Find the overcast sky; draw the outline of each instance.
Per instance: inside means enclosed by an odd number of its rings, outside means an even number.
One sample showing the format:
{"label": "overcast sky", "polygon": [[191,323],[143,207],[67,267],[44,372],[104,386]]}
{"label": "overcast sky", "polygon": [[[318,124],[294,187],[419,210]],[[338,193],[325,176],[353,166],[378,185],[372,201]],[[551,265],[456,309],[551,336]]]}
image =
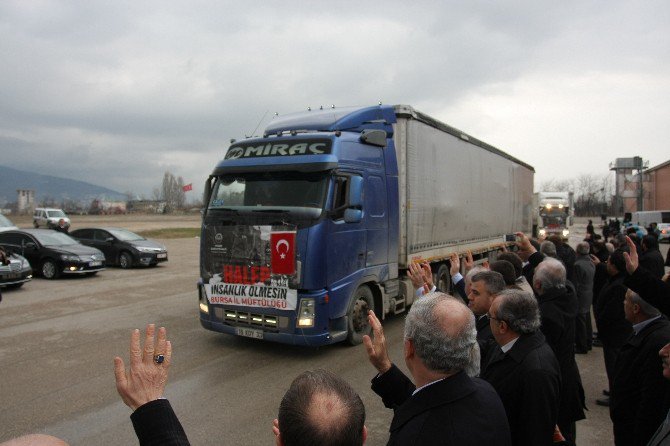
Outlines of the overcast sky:
{"label": "overcast sky", "polygon": [[229,140],[251,134],[260,121],[259,134],[275,112],[282,114],[325,105],[407,104],[496,146],[536,167],[536,189],[544,180],[572,178],[584,173],[607,175],[609,163],[618,157],[642,156],[653,166],[670,159],[670,2],[662,1],[382,1],[138,1],[72,1],[2,0],[0,4],[0,165],[86,181],[122,192],[131,191],[150,197],[166,169],[194,184],[191,199],[202,192],[202,184],[228,148]]}

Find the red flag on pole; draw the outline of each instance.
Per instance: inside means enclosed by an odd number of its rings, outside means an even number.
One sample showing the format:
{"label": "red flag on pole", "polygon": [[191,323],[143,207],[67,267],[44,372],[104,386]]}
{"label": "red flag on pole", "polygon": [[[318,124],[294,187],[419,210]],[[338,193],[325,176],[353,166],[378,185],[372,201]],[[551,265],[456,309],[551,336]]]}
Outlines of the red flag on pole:
{"label": "red flag on pole", "polygon": [[187,192],[192,190],[192,183],[190,183],[188,184],[183,186],[182,188],[184,192]]}
{"label": "red flag on pole", "polygon": [[272,273],[279,274],[291,275],[295,273],[295,232],[273,232],[270,237],[271,253],[271,261]]}

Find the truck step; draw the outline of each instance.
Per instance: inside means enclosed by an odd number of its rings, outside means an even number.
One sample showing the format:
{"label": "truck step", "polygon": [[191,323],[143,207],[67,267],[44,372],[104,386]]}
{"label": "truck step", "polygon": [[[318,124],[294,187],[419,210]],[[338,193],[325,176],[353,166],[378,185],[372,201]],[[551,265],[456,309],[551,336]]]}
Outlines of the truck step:
{"label": "truck step", "polygon": [[406,302],[404,298],[400,299],[396,299],[392,310],[395,315],[405,312],[406,307],[405,302]]}

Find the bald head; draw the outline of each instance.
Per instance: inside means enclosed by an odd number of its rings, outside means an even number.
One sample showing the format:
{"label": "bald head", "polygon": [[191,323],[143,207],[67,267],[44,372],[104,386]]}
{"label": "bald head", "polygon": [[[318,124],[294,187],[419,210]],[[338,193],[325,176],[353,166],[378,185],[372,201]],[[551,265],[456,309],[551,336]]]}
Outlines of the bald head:
{"label": "bald head", "polygon": [[364,440],[365,409],[359,396],[348,383],[333,373],[323,370],[305,371],[295,378],[280,404],[278,418],[283,444],[287,446],[312,445],[362,445]]}

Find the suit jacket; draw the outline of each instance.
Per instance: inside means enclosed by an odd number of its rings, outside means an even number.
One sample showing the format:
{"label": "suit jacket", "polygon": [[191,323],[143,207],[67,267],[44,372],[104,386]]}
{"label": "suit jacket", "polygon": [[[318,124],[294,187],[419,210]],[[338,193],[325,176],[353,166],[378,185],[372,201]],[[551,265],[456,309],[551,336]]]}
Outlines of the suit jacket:
{"label": "suit jacket", "polygon": [[533,333],[521,335],[511,349],[505,355],[500,348],[494,350],[480,377],[492,384],[500,397],[506,410],[512,436],[512,443],[516,446],[551,446],[554,429],[557,422],[560,394],[560,370],[555,356],[541,331]]}
{"label": "suit jacket", "polygon": [[578,309],[576,297],[569,287],[550,288],[543,294],[538,296],[538,300],[541,317],[541,330],[558,361],[561,374],[561,383],[560,404],[557,423],[562,424],[584,419],[585,396],[578,368],[575,359],[575,322]]}
{"label": "suit jacket", "polygon": [[595,266],[588,255],[578,255],[574,265],[574,276],[573,283],[575,287],[578,304],[578,313],[582,314],[589,313],[593,299],[593,290],[595,271]]}
{"label": "suit jacket", "polygon": [[670,341],[670,322],[662,317],[643,328],[638,334],[633,336],[622,346],[615,365],[614,377],[610,391],[610,414],[613,424],[616,445],[646,445],[658,427],[663,422],[670,407],[670,382],[663,377],[663,367],[657,352]]}
{"label": "suit jacket", "polygon": [[632,326],[630,322],[626,320],[623,307],[623,303],[625,298],[626,288],[624,285],[624,275],[620,274],[609,278],[599,294],[594,311],[597,329],[599,338],[603,343],[612,348],[618,348],[625,343],[628,338],[632,333]]}
{"label": "suit jacket", "polygon": [[381,396],[385,406],[394,409],[394,416],[391,424],[388,445],[469,445],[476,446],[490,444],[511,445],[509,428],[502,403],[495,391],[487,382],[477,378],[471,378],[462,372],[432,384],[412,395],[414,386],[408,378],[394,365],[390,370],[372,379],[372,389]]}
{"label": "suit jacket", "polygon": [[477,341],[480,349],[480,371],[488,361],[488,357],[491,351],[498,346],[493,335],[491,330],[489,317],[486,314],[480,317],[476,316]]}
{"label": "suit jacket", "polygon": [[139,446],[189,446],[190,444],[183,429],[170,404],[167,399],[158,399],[145,404],[136,409],[131,416],[132,423],[139,441]]}
{"label": "suit jacket", "polygon": [[567,280],[573,281],[574,277],[574,265],[576,258],[576,253],[574,249],[566,243],[563,243],[556,247],[558,259],[564,264],[566,271],[566,276]]}
{"label": "suit jacket", "polygon": [[640,253],[639,258],[639,266],[644,268],[651,272],[654,277],[661,279],[665,273],[664,262],[665,264],[663,257],[661,253],[658,249],[652,249]]}
{"label": "suit jacket", "polygon": [[670,284],[654,277],[652,273],[645,269],[638,267],[634,273],[625,278],[624,284],[632,289],[639,294],[641,298],[658,309],[667,316],[670,315]]}

